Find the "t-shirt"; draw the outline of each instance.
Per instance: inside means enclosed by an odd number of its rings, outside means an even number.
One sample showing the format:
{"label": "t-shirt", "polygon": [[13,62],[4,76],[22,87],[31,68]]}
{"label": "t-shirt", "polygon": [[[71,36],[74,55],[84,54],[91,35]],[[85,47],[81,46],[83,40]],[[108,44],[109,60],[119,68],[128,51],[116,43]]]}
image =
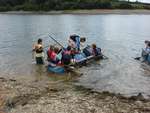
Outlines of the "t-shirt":
{"label": "t-shirt", "polygon": [[86,46],[85,47],[85,43],[80,42],[80,50],[83,51],[83,50]]}
{"label": "t-shirt", "polygon": [[150,53],[150,47],[147,47],[145,50],[145,52]]}

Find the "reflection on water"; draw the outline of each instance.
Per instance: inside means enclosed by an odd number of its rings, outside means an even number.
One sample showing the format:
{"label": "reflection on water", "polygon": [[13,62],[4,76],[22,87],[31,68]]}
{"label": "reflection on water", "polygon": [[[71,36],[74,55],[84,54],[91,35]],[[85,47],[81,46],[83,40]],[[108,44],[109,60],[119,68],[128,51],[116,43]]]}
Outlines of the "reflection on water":
{"label": "reflection on water", "polygon": [[43,76],[48,74],[45,67],[41,66],[37,66],[32,63],[32,56],[31,49],[32,45],[39,37],[43,39],[46,47],[49,43],[53,43],[51,39],[45,35],[42,35],[50,33],[54,37],[60,42],[65,45],[67,39],[69,35],[75,33],[87,37],[87,44],[94,42],[103,49],[104,52],[110,59],[99,62],[101,63],[92,64],[86,67],[84,67],[80,70],[85,74],[79,78],[78,84],[93,88],[95,90],[101,91],[108,90],[112,92],[121,93],[127,95],[133,95],[141,92],[146,95],[150,95],[150,75],[149,66],[146,66],[138,62],[133,60],[133,56],[134,57],[138,56],[144,44],[144,39],[149,39],[150,35],[149,33],[150,25],[149,21],[150,19],[150,15],[7,15],[3,14],[5,15],[0,15],[0,64],[1,62],[0,68],[1,76],[15,76],[19,77],[23,76],[35,78],[38,80],[42,79]]}

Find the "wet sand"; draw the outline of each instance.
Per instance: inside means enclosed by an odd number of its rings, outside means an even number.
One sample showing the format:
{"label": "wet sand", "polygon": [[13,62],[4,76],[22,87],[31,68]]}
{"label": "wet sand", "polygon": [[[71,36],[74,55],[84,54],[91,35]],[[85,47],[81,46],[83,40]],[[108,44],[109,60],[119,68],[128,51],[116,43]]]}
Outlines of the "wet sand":
{"label": "wet sand", "polygon": [[144,99],[142,95],[140,95],[132,97],[124,97],[118,94],[117,95],[106,92],[98,93],[90,89],[86,89],[80,86],[74,86],[70,83],[69,82],[55,81],[44,80],[36,81],[38,80],[28,82],[24,82],[17,80],[13,79],[3,78],[1,76],[0,81],[0,113],[149,113],[150,111],[150,100],[148,99]]}
{"label": "wet sand", "polygon": [[146,14],[144,15],[148,14],[148,15],[150,14],[150,10],[124,10],[116,9],[112,10],[104,9],[94,9],[92,10],[70,10],[54,11],[47,11],[49,12],[39,11],[36,12],[32,11],[12,11],[4,12],[0,12],[0,14],[22,14],[20,15],[25,14],[42,14],[46,15],[59,14],[121,14],[125,15],[136,14]]}

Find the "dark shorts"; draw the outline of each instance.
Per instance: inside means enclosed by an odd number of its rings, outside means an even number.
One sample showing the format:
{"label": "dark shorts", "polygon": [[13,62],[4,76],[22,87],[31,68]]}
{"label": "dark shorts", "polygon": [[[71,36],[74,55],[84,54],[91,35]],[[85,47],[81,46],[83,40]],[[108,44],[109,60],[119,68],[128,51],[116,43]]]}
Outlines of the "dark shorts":
{"label": "dark shorts", "polygon": [[36,64],[44,64],[44,62],[43,57],[36,57]]}

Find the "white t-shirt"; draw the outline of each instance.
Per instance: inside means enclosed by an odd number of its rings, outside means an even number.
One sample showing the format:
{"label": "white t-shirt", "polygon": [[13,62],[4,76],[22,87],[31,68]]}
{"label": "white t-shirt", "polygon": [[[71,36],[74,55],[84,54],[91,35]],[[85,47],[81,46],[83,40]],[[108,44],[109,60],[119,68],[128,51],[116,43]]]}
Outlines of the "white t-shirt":
{"label": "white t-shirt", "polygon": [[146,47],[148,48],[145,48],[145,52],[148,53],[150,53],[150,47]]}
{"label": "white t-shirt", "polygon": [[85,43],[84,42],[80,42],[80,49],[82,52],[85,47]]}

